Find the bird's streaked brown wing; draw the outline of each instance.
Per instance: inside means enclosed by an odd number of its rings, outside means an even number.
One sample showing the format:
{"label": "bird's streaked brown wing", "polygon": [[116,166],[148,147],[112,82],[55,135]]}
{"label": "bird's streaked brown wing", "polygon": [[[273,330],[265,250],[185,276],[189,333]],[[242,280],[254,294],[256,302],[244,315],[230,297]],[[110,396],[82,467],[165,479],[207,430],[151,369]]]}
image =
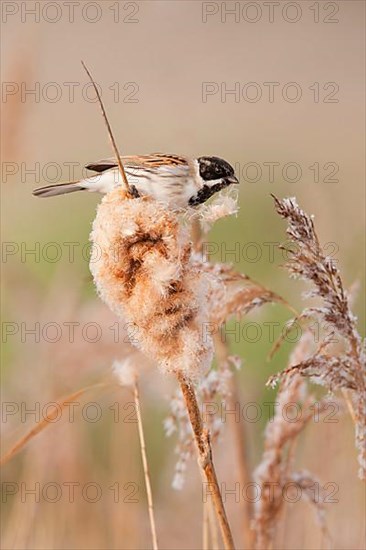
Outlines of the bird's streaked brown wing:
{"label": "bird's streaked brown wing", "polygon": [[[172,154],[155,153],[148,155],[124,156],[121,157],[123,163],[126,168],[132,168],[148,170],[160,167],[170,167],[179,166],[183,167],[185,166],[190,167],[190,161],[185,157]],[[100,173],[118,166],[116,160],[113,156],[112,158],[104,159],[85,165],[87,169]]]}

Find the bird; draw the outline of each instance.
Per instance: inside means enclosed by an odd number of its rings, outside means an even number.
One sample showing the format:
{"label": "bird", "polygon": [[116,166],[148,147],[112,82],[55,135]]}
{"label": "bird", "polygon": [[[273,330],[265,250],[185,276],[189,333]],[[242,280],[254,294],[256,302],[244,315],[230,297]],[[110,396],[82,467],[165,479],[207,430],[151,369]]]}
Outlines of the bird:
{"label": "bird", "polygon": [[[121,156],[131,195],[136,198],[149,196],[173,209],[184,209],[190,207],[195,207],[207,201],[211,196],[230,185],[239,183],[233,167],[226,161],[216,156],[204,156],[193,158],[172,154],[154,153],[149,155]],[[32,195],[42,198],[61,195],[78,191],[87,191],[105,194],[122,185],[122,179],[118,166],[116,158],[108,158],[85,165],[86,169],[95,172],[91,176],[81,180],[42,187],[34,190]]]}

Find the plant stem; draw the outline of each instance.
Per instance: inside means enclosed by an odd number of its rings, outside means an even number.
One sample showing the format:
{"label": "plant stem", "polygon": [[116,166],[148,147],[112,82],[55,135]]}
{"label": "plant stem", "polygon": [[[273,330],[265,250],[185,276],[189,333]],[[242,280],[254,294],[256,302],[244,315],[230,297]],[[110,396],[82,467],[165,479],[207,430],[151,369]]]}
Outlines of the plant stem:
{"label": "plant stem", "polygon": [[133,389],[136,412],[137,416],[140,445],[144,474],[145,482],[148,504],[148,508],[150,524],[152,539],[153,549],[158,550],[157,536],[155,523],[153,503],[151,486],[146,451],[145,441],[140,407],[140,401],[139,390],[137,380],[135,380]]}
{"label": "plant stem", "polygon": [[202,534],[202,546],[203,550],[208,550],[209,548],[209,541],[208,537],[209,529],[209,515],[208,502],[204,502],[203,505],[203,513]]}
{"label": "plant stem", "polygon": [[210,490],[218,522],[219,523],[224,544],[226,550],[234,550],[234,542],[224,507],[216,473],[212,457],[212,451],[209,434],[208,430],[204,428],[195,392],[191,383],[182,373],[178,372],[177,375],[185,401],[189,417],[193,431],[199,456],[199,463]]}
{"label": "plant stem", "polygon": [[108,134],[110,138],[113,150],[115,154],[119,170],[122,180],[123,184],[122,185],[127,193],[129,193],[129,184],[127,178],[121,158],[118,149],[107,115],[105,109],[102,99],[97,86],[89,70],[83,61],[80,61],[91,82],[94,88],[98,101],[99,105],[101,109],[103,118],[107,128]]}
{"label": "plant stem", "polygon": [[0,466],[4,466],[9,461],[19,452],[23,449],[30,440],[36,436],[48,426],[53,425],[60,411],[62,412],[70,403],[76,401],[77,398],[89,391],[99,388],[107,387],[110,384],[102,383],[97,383],[83,388],[54,402],[52,407],[47,408],[47,414],[43,416],[42,420],[35,425],[13,445],[13,447],[0,458]]}
{"label": "plant stem", "polygon": [[211,538],[211,550],[219,550],[218,534],[217,529],[217,524],[215,520],[215,513],[212,498],[208,498],[210,499],[207,501],[209,516],[209,523]]}

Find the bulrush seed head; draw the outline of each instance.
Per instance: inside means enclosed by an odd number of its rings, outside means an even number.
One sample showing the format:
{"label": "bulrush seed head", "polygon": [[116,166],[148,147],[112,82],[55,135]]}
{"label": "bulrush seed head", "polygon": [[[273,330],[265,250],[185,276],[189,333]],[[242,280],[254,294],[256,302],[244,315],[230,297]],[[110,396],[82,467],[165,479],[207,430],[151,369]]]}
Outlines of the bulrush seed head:
{"label": "bulrush seed head", "polygon": [[213,354],[213,338],[202,329],[209,322],[208,299],[210,290],[217,281],[212,274],[202,271],[193,260],[188,232],[179,221],[178,216],[150,198],[128,199],[117,189],[104,197],[98,208],[90,237],[96,252],[90,266],[98,292],[101,297],[116,314],[127,322],[133,335],[132,341],[146,354],[154,358],[165,371],[181,372],[193,380],[210,367]]}

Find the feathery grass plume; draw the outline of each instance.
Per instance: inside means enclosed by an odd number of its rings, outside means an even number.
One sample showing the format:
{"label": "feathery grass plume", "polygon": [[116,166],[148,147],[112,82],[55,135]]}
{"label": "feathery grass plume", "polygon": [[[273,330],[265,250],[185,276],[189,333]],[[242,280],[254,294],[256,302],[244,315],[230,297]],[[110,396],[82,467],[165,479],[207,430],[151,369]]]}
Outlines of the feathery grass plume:
{"label": "feathery grass plume", "polygon": [[214,332],[218,332],[222,324],[234,317],[239,319],[254,309],[270,303],[276,303],[281,304],[294,313],[296,312],[287,301],[279,295],[260,284],[247,275],[235,271],[230,264],[216,263],[211,262],[196,253],[193,260],[196,267],[201,271],[205,272],[213,277],[216,282],[209,289],[209,319],[211,324],[211,328]]}
{"label": "feathery grass plume", "polygon": [[[265,433],[265,447],[261,462],[254,472],[254,478],[260,488],[260,498],[255,506],[254,526],[256,537],[256,548],[263,550],[271,548],[284,504],[284,492],[288,484],[297,480],[301,481],[305,476],[291,472],[294,445],[297,437],[313,416],[312,406],[314,399],[308,395],[306,382],[298,373],[294,372],[282,380],[277,396],[274,417],[268,422]],[[289,364],[295,364],[304,359],[311,348],[312,336],[311,332],[305,332],[292,353]],[[294,421],[289,421],[286,410],[290,404],[300,407],[301,415]],[[322,495],[319,495],[318,518],[322,519],[321,527],[323,532],[326,532],[324,519],[320,512],[322,508]],[[328,401],[324,399],[319,404],[319,414],[325,411]],[[309,499],[308,491],[302,491],[302,484],[298,483],[302,497]],[[316,480],[307,473],[308,488],[312,479],[313,487]]]}
{"label": "feathery grass plume", "polygon": [[[326,323],[332,328],[333,334],[324,338],[318,350],[306,360],[294,365],[291,369],[332,391],[340,389],[350,396],[353,410],[353,417],[355,421],[356,445],[360,467],[359,476],[365,479],[366,471],[366,376],[365,347],[357,330],[356,319],[351,310],[349,297],[344,289],[339,270],[332,259],[324,255],[311,217],[299,208],[294,197],[281,200],[274,197],[276,210],[288,223],[287,233],[293,246],[284,247],[289,257],[287,267],[292,275],[312,283],[313,289],[307,296],[321,298],[322,307],[305,308],[299,319],[312,318]],[[335,335],[337,339],[337,348],[333,347]],[[288,370],[278,376],[287,375]]]}
{"label": "feathery grass plume", "polygon": [[208,321],[207,297],[210,288],[215,282],[213,276],[200,271],[191,260],[191,247],[186,229],[180,224],[177,216],[152,199],[147,198],[128,200],[120,189],[116,189],[104,197],[98,209],[91,236],[95,251],[95,261],[91,261],[90,266],[99,294],[115,313],[130,323],[133,340],[142,351],[157,361],[164,371],[180,372],[195,380],[210,367],[213,354],[212,337],[202,338],[202,328]]}

